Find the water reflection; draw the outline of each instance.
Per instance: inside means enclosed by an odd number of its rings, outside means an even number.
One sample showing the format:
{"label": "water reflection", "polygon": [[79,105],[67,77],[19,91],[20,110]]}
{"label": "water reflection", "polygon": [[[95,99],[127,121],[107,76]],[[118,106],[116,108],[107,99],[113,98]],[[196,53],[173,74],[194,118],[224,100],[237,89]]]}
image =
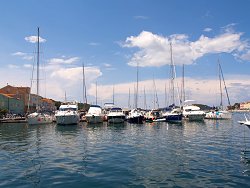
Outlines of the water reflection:
{"label": "water reflection", "polygon": [[104,187],[127,187],[131,186],[160,187],[169,187],[173,186],[180,187],[243,187],[249,185],[250,147],[250,130],[236,123],[239,116],[235,116],[233,121],[224,121],[184,122],[180,124],[173,124],[161,122],[146,123],[142,125],[125,123],[121,124],[89,124],[82,122],[78,125],[68,126],[59,126],[55,124],[36,126],[27,126],[26,124],[0,125],[0,187],[45,187],[49,186],[62,187],[68,186],[75,187],[91,187],[95,186]]}

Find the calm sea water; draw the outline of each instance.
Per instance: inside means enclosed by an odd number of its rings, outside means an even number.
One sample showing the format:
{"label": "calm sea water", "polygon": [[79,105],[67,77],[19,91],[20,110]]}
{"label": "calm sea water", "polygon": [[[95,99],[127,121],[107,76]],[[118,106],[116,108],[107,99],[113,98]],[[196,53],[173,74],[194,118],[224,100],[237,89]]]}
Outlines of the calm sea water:
{"label": "calm sea water", "polygon": [[155,123],[148,123],[141,125],[128,124],[120,125],[111,125],[103,124],[91,126],[84,123],[73,126],[59,126],[55,124],[36,126],[29,126],[25,124],[0,124],[0,187],[125,187],[249,187],[250,183],[250,129],[236,122],[244,119],[243,114],[235,113],[232,120],[228,120],[196,122],[185,122],[181,124]]}

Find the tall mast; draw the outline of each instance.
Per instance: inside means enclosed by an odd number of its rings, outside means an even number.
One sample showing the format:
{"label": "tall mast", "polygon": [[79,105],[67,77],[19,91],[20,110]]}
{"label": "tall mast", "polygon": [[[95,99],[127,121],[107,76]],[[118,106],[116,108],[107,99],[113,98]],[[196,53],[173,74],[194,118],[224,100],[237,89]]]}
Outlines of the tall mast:
{"label": "tall mast", "polygon": [[155,103],[157,106],[157,110],[159,107],[159,105],[157,91],[155,81],[154,77],[153,77],[154,91],[154,104],[155,102],[154,107],[155,110]]}
{"label": "tall mast", "polygon": [[220,63],[219,62],[219,67],[221,75],[222,80],[223,79],[224,86],[226,93],[229,107],[230,106],[231,106],[229,97],[226,85],[224,78],[224,77]]}
{"label": "tall mast", "polygon": [[82,65],[83,71],[83,104],[85,102],[87,105],[87,100],[86,89],[85,76],[85,71],[83,70],[85,70],[84,66],[84,62]]}
{"label": "tall mast", "polygon": [[114,99],[115,101],[114,96],[114,84],[113,87],[113,106],[114,104]]}
{"label": "tall mast", "polygon": [[218,67],[219,79],[220,93],[220,108],[224,107],[223,106],[222,97],[222,91],[221,78],[220,66],[219,59],[218,60]]}
{"label": "tall mast", "polygon": [[137,64],[137,81],[136,90],[136,94],[135,101],[136,99],[135,103],[135,107],[137,110],[138,106],[138,61]]}
{"label": "tall mast", "polygon": [[166,82],[165,84],[165,108],[167,105],[167,95],[166,86]]}
{"label": "tall mast", "polygon": [[97,80],[96,82],[96,106],[97,104]]}
{"label": "tall mast", "polygon": [[171,96],[171,100],[172,104],[176,103],[174,101],[174,77],[173,68],[173,64],[172,49],[172,44],[170,41],[170,62],[171,60],[170,69],[170,78],[171,76],[170,81]]}
{"label": "tall mast", "polygon": [[39,35],[40,35],[39,31],[39,27],[38,26],[38,31],[37,46],[37,95],[39,95],[39,59],[40,61],[39,56],[40,51],[39,42],[40,42],[39,39],[40,38]]}
{"label": "tall mast", "polygon": [[129,110],[131,108],[130,99],[130,87],[129,90],[129,95],[128,106]]}
{"label": "tall mast", "polygon": [[65,92],[65,104],[67,102],[66,91]]}
{"label": "tall mast", "polygon": [[170,84],[171,96],[171,100],[172,104],[175,104],[174,95],[175,95],[174,90],[174,67],[173,63],[172,50],[172,44],[170,41],[170,58],[171,62],[170,67]]}
{"label": "tall mast", "polygon": [[183,99],[182,104],[185,100],[185,88],[184,81],[185,83],[184,76],[184,63],[183,65],[182,69],[183,67],[182,72],[182,93],[183,97],[182,95]]}
{"label": "tall mast", "polygon": [[146,98],[145,85],[144,87],[144,109],[146,110],[147,109]]}

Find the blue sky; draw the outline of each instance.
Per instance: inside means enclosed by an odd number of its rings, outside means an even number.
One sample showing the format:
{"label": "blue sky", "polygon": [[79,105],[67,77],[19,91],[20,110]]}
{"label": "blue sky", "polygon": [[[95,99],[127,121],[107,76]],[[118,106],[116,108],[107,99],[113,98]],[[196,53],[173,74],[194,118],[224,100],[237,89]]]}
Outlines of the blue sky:
{"label": "blue sky", "polygon": [[[249,14],[250,1],[236,0],[207,1],[151,0],[92,0],[86,1],[74,0],[70,1],[60,0],[45,0],[41,1],[29,0],[22,1],[14,0],[1,0],[0,5],[0,72],[1,76],[0,87],[10,84],[16,86],[30,86],[32,66],[35,62],[36,38],[32,37],[37,35],[37,27],[40,27],[41,47],[41,58],[43,65],[41,69],[41,80],[40,95],[63,101],[65,91],[69,100],[82,101],[82,65],[84,61],[86,76],[88,102],[95,102],[96,82],[98,86],[98,103],[102,105],[106,102],[112,101],[113,85],[115,89],[115,101],[118,106],[128,106],[128,94],[130,88],[130,105],[133,106],[133,95],[136,79],[136,64],[139,64],[139,106],[144,108],[144,88],[145,88],[147,108],[154,108],[154,78],[160,107],[168,104],[168,96],[170,51],[168,43],[172,42],[173,48],[173,60],[176,65],[178,86],[180,86],[182,64],[185,64],[185,82],[186,98],[195,100],[199,103],[214,105],[219,105],[219,89],[217,65],[218,58],[221,63],[232,103],[250,100],[250,78],[249,74],[250,48],[250,40]],[[35,81],[32,88],[35,94]],[[167,89],[167,99],[165,93],[165,84]]]}

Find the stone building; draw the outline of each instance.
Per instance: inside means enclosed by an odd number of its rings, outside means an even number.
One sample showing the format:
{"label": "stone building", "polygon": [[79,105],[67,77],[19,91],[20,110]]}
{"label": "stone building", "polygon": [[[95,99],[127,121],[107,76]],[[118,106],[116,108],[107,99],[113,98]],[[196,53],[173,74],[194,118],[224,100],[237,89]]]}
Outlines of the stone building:
{"label": "stone building", "polygon": [[[30,94],[30,87],[16,87],[9,85],[6,86],[0,89],[0,93],[5,95],[5,97],[8,96],[13,97],[10,99],[16,99],[22,101],[23,101],[23,106],[22,104],[23,110],[21,110],[25,113],[29,112],[33,112],[36,111],[38,106],[42,107],[41,111],[42,110],[49,111],[53,111],[55,108],[55,103],[54,101],[50,99],[42,98],[41,96],[34,94]],[[0,104],[2,102],[4,102],[0,100]]]}
{"label": "stone building", "polygon": [[1,110],[5,110],[9,113],[16,114],[24,115],[25,114],[24,107],[24,102],[22,100],[12,97],[12,95],[11,94],[7,95],[9,94],[0,94],[0,108]]}
{"label": "stone building", "polygon": [[240,103],[240,110],[250,110],[250,101],[246,101],[248,102],[244,102]]}

